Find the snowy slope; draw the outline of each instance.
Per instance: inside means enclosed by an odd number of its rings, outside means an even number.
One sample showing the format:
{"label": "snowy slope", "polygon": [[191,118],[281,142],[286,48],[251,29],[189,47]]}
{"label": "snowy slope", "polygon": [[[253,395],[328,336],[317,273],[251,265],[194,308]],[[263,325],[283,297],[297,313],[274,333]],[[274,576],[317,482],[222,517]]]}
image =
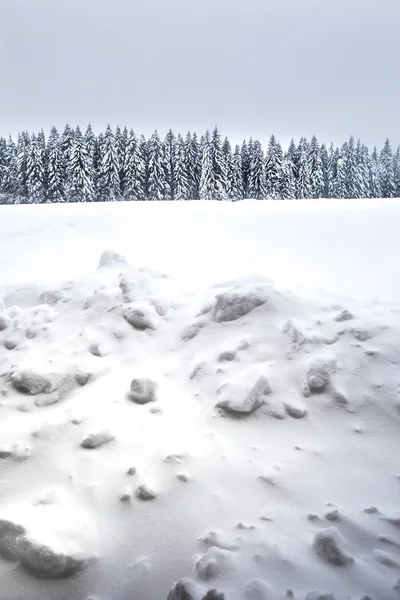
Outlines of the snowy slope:
{"label": "snowy slope", "polygon": [[96,598],[103,600],[202,600],[209,590],[207,600],[344,599],[394,599],[399,597],[400,559],[399,467],[400,383],[400,289],[396,274],[398,208],[395,201],[300,203],[133,203],[129,204],[3,207],[0,225],[1,289],[4,304],[0,316],[1,391],[0,426],[0,599],[61,600]]}

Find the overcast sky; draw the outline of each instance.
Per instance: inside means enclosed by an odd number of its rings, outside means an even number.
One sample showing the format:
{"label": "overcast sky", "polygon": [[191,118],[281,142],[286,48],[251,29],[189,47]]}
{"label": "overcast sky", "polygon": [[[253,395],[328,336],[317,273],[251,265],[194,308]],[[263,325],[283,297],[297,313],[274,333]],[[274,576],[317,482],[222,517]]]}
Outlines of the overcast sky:
{"label": "overcast sky", "polygon": [[273,131],[283,142],[292,137],[316,133],[321,140],[340,142],[352,134],[371,144],[381,144],[388,135],[396,146],[400,141],[400,0],[0,0],[0,133],[48,128],[54,123],[61,129],[67,121],[84,127],[90,121],[97,131],[108,123],[127,125],[146,135],[157,128],[162,134],[168,126],[177,131],[202,130],[218,123],[223,133],[237,140],[251,135],[265,142]]}

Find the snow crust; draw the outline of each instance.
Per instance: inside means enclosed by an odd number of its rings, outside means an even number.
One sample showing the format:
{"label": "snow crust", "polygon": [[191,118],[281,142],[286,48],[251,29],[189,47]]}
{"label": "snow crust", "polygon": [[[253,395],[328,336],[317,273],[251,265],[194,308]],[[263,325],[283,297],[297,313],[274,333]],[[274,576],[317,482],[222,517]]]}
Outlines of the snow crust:
{"label": "snow crust", "polygon": [[[7,600],[61,600],[96,598],[100,600],[343,600],[396,600],[400,589],[400,446],[400,305],[382,284],[382,302],[371,301],[369,284],[349,299],[348,273],[359,268],[355,240],[340,235],[331,251],[334,263],[346,243],[346,266],[333,272],[330,292],[316,290],[325,280],[318,267],[320,247],[305,260],[305,250],[316,228],[322,233],[327,213],[347,231],[357,218],[368,238],[377,218],[388,223],[377,252],[386,257],[379,267],[392,279],[391,219],[398,209],[391,203],[368,204],[339,204],[317,209],[303,202],[293,210],[251,204],[215,206],[215,222],[220,224],[219,250],[205,228],[202,247],[179,229],[190,221],[202,227],[203,205],[171,209],[167,245],[159,240],[165,206],[141,209],[137,204],[88,207],[10,207],[0,225],[0,246],[12,254],[1,263],[0,350],[0,598]],[[281,243],[272,231],[278,222],[292,228],[295,212],[305,246],[292,245],[293,269],[284,276],[293,289],[272,282]],[[240,262],[226,270],[221,257],[236,235],[244,252]],[[174,252],[175,234],[188,243],[180,252],[193,251],[194,264],[179,263]],[[270,228],[274,253],[254,243],[263,216],[263,234]],[[304,285],[298,285],[298,255],[302,256]],[[25,246],[25,261],[20,260],[19,247]],[[136,229],[125,228],[127,215]],[[374,278],[374,263],[367,265]],[[150,243],[158,248],[147,254]],[[225,229],[227,219],[234,232]]]}

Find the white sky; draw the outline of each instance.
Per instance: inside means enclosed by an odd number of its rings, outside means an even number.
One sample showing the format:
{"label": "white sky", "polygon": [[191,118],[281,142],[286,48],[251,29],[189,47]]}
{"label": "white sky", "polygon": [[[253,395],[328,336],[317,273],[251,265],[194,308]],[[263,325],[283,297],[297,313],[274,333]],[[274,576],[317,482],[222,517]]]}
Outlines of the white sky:
{"label": "white sky", "polygon": [[201,132],[217,123],[223,133],[236,140],[253,135],[265,142],[273,131],[284,144],[289,138],[316,133],[321,140],[340,142],[352,134],[371,144],[381,144],[388,135],[396,146],[400,141],[400,80],[398,75],[400,0],[17,0],[1,0],[0,5],[1,34],[0,39],[0,134],[26,129],[47,129],[55,123],[61,129],[66,121],[84,126],[90,121],[97,131],[108,123],[132,126],[139,133],[150,134],[156,127],[162,134],[168,127],[185,132],[189,129]]}

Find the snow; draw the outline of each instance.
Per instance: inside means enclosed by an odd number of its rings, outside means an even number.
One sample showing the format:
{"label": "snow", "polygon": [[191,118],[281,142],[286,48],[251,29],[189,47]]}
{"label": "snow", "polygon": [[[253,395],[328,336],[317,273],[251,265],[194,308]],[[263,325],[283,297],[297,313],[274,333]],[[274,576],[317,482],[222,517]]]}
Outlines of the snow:
{"label": "snow", "polygon": [[0,228],[0,356],[0,595],[8,600],[62,600],[96,598],[100,600],[271,600],[398,599],[400,586],[399,428],[400,418],[400,283],[394,271],[400,243],[397,233],[398,201],[362,201],[138,203],[3,207]]}

